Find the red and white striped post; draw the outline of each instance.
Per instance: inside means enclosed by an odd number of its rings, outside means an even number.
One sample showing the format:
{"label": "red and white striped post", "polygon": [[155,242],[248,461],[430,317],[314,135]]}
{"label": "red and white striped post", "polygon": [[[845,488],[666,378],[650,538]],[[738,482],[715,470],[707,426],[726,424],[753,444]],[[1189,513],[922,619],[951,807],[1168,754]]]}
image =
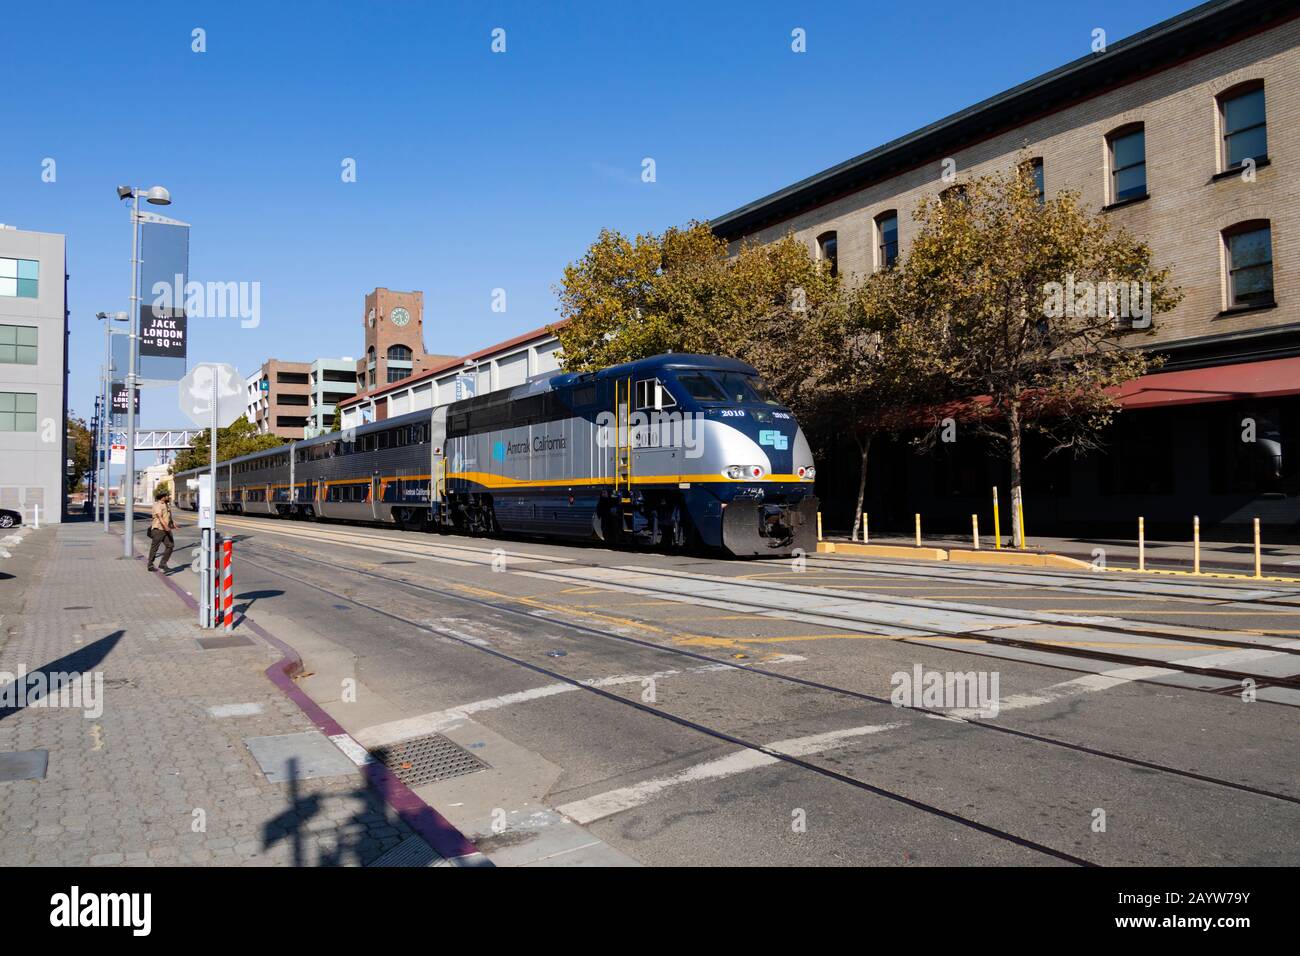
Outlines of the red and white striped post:
{"label": "red and white striped post", "polygon": [[222,543],[222,578],[221,595],[225,629],[228,633],[233,628],[233,540],[226,538]]}

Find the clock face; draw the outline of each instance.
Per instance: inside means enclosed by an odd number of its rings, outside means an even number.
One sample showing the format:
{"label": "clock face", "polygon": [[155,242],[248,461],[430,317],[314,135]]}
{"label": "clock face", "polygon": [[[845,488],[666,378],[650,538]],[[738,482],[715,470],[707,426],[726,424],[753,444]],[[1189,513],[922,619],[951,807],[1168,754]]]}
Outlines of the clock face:
{"label": "clock face", "polygon": [[367,323],[370,327],[374,327],[375,317],[375,310],[371,309],[368,313],[367,318]]}
{"label": "clock face", "polygon": [[400,327],[406,326],[409,322],[411,317],[408,311],[405,308],[399,307],[391,310],[390,317],[393,325]]}

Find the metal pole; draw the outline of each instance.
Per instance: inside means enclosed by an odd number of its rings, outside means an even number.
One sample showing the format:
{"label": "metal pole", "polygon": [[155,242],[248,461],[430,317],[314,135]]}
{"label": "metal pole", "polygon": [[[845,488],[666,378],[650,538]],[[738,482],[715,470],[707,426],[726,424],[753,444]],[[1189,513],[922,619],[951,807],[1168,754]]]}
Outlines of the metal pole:
{"label": "metal pole", "polygon": [[209,575],[209,622],[205,626],[215,628],[219,620],[218,605],[216,599],[218,577],[216,571],[218,564],[218,538],[215,529],[215,518],[218,511],[219,492],[217,480],[217,444],[218,398],[217,368],[211,367],[211,406],[209,463],[212,488],[213,521],[212,542],[207,552]]}
{"label": "metal pole", "polygon": [[[102,456],[102,464],[97,461],[97,467],[102,467],[103,474],[102,491],[97,497],[97,508],[102,496],[102,511],[103,529],[106,534],[109,530],[109,510],[108,489],[110,478],[110,465],[109,458],[111,413],[109,409],[111,369],[111,332],[110,325],[111,319],[104,318],[105,359],[102,371],[101,386],[101,402],[105,411],[101,417],[102,430],[100,438],[101,448],[96,452]],[[101,517],[97,509],[97,519]]]}
{"label": "metal pole", "polygon": [[123,556],[130,559],[133,552],[134,518],[135,443],[136,437],[135,393],[137,378],[137,361],[139,326],[138,293],[139,270],[138,227],[138,190],[133,187],[131,220],[132,234],[131,284],[129,357],[127,383],[127,423],[125,456],[124,495],[126,503]]}
{"label": "metal pole", "polygon": [[1000,534],[1000,524],[999,499],[997,486],[993,486],[992,493],[995,549],[1000,550],[1002,546]]}
{"label": "metal pole", "polygon": [[1258,579],[1262,577],[1262,563],[1261,544],[1260,521],[1257,517],[1253,519],[1254,543],[1254,554],[1255,562],[1254,577]]}
{"label": "metal pole", "polygon": [[1200,531],[1199,516],[1194,516],[1194,573],[1199,575],[1201,570],[1200,551]]}

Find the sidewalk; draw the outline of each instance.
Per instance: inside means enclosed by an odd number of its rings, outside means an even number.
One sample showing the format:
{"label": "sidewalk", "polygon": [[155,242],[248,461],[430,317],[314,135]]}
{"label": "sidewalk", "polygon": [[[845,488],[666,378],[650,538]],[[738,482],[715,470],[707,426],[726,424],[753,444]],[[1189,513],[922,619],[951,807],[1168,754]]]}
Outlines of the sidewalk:
{"label": "sidewalk", "polygon": [[[111,535],[87,520],[26,531],[0,562],[0,673],[0,685],[26,671],[0,700],[0,866],[61,865],[429,865],[444,862],[422,837],[420,810],[440,821],[427,807],[379,796],[387,772],[374,763],[362,767],[325,733],[302,693],[278,670],[287,649],[249,621],[232,634],[200,630],[183,594],[197,583],[178,547],[170,579],[144,571],[144,561],[121,559],[120,523]],[[56,693],[40,689],[56,672],[85,675]]]}
{"label": "sidewalk", "polygon": [[[1138,563],[1137,541],[1114,538],[1050,537],[1027,534],[1029,551],[1050,553],[1092,562],[1097,549],[1103,550],[1107,566],[1114,568],[1136,568]],[[1254,575],[1254,544],[1239,542],[1212,542],[1201,540],[1201,565],[1204,572],[1223,572]],[[1147,569],[1191,571],[1193,565],[1193,546],[1191,541],[1155,541],[1148,539],[1145,544],[1145,560]],[[1261,542],[1262,573],[1267,576],[1300,577],[1300,545],[1271,545]],[[972,545],[971,535],[923,534],[922,545],[930,548],[969,549]],[[870,533],[870,543],[906,547],[915,545],[915,537],[910,535]],[[847,533],[826,533],[824,540],[832,542],[851,542]],[[993,537],[982,530],[980,545],[983,550],[993,550]],[[1004,534],[1003,549],[1010,548],[1010,537]]]}

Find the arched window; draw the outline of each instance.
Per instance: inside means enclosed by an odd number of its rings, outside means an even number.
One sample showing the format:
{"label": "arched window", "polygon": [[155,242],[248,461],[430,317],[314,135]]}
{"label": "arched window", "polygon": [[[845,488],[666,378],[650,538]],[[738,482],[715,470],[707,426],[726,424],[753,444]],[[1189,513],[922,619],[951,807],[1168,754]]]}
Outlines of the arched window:
{"label": "arched window", "polygon": [[876,269],[887,269],[893,267],[898,258],[898,216],[896,210],[889,210],[876,216],[874,221],[875,225]]}
{"label": "arched window", "polygon": [[1267,158],[1267,131],[1264,84],[1261,80],[1235,86],[1218,97],[1222,140],[1221,163],[1225,170],[1241,166],[1247,158],[1258,162]]}
{"label": "arched window", "polygon": [[1114,204],[1145,197],[1147,193],[1147,181],[1145,165],[1145,133],[1143,123],[1125,125],[1107,135],[1108,161],[1110,169],[1109,202]]}
{"label": "arched window", "polygon": [[838,274],[837,232],[829,231],[817,237],[818,258],[825,261],[829,262],[831,275],[834,276]]}
{"label": "arched window", "polygon": [[400,345],[393,345],[388,348],[387,355],[388,360],[393,361],[404,361],[409,362],[412,358],[412,351],[408,346]]}
{"label": "arched window", "polygon": [[1266,220],[1254,220],[1236,224],[1223,232],[1228,308],[1246,308],[1274,304],[1274,294],[1270,222]]}

